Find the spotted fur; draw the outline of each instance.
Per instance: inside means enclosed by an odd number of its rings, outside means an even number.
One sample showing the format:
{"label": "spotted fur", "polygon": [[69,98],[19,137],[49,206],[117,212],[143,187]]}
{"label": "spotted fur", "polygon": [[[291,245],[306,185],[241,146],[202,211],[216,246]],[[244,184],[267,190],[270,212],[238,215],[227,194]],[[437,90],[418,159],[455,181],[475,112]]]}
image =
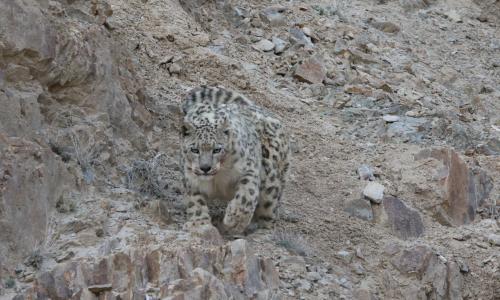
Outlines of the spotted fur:
{"label": "spotted fur", "polygon": [[241,233],[246,229],[253,219],[266,227],[274,218],[283,189],[288,166],[289,149],[288,138],[279,120],[270,113],[257,106],[250,100],[239,94],[222,88],[202,86],[191,90],[182,104],[183,119],[181,139],[182,151],[181,161],[184,177],[185,196],[188,218],[187,227],[211,223],[208,207],[211,203],[227,204],[223,221],[224,230],[234,233]]}

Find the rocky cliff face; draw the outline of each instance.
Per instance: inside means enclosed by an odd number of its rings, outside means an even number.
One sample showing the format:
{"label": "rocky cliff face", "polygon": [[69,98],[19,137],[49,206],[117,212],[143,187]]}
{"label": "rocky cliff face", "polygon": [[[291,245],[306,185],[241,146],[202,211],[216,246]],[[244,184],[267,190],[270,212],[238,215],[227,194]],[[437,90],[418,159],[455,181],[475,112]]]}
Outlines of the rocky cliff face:
{"label": "rocky cliff face", "polygon": [[[494,299],[500,294],[499,261],[500,233],[498,217],[500,134],[498,1],[311,1],[276,3],[271,1],[67,0],[0,0],[0,298],[13,299]],[[273,230],[260,230],[239,239],[221,237],[212,226],[188,233],[180,229],[185,220],[178,162],[177,107],[187,90],[201,84],[218,84],[240,91],[282,118],[292,137],[292,169],[278,220]]]}
{"label": "rocky cliff face", "polygon": [[104,27],[96,21],[97,16],[88,15],[92,6],[84,1],[67,6],[61,3],[52,1],[1,1],[2,9],[0,13],[0,102],[1,107],[0,118],[2,189],[1,218],[2,222],[1,253],[3,258],[2,265],[8,265],[14,258],[18,260],[45,244],[52,217],[58,203],[64,202],[73,191],[79,191],[86,185],[102,180],[104,174],[113,182],[114,169],[119,162],[120,152],[144,151],[147,147],[147,125],[139,120],[148,114],[139,98],[141,85],[134,73],[134,66],[130,57],[110,35]]}

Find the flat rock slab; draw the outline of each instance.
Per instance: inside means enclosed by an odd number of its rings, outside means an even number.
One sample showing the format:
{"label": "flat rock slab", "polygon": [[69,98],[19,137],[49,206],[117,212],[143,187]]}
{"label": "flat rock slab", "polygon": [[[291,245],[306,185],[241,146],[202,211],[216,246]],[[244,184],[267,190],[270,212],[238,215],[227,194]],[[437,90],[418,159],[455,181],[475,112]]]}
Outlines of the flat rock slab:
{"label": "flat rock slab", "polygon": [[326,77],[326,72],[320,59],[316,57],[312,57],[305,61],[297,67],[295,72],[294,77],[300,81],[309,83],[314,84],[321,84]]}
{"label": "flat rock slab", "polygon": [[371,221],[373,218],[373,213],[371,205],[369,201],[365,199],[355,199],[353,200],[348,202],[344,210],[346,212],[350,215],[367,221]]}
{"label": "flat rock slab", "polygon": [[388,221],[392,232],[398,237],[404,240],[421,236],[424,232],[424,227],[421,216],[418,211],[414,209],[407,206],[404,202],[397,198],[393,197],[385,197],[383,201],[383,206],[388,218]]}
{"label": "flat rock slab", "polygon": [[274,43],[266,39],[263,39],[256,43],[252,46],[254,49],[266,52],[271,51],[274,49],[275,45]]}
{"label": "flat rock slab", "polygon": [[112,290],[112,285],[110,284],[100,284],[98,285],[93,285],[88,287],[88,290],[95,294],[98,294],[105,291],[109,291]]}
{"label": "flat rock slab", "polygon": [[395,115],[384,115],[383,118],[384,121],[388,123],[391,123],[399,121],[400,117]]}

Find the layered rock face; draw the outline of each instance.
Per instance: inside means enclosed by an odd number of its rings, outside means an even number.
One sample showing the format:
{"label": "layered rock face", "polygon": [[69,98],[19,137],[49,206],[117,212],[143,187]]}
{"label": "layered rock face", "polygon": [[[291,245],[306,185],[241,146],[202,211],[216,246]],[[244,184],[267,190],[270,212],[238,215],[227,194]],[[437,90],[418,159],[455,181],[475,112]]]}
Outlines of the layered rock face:
{"label": "layered rock face", "polygon": [[155,249],[138,249],[130,248],[97,258],[90,258],[60,264],[50,271],[43,273],[37,278],[33,288],[25,292],[24,297],[35,299],[123,299],[144,299],[148,298],[161,299],[268,299],[277,296],[279,280],[278,274],[271,260],[257,258],[245,240],[236,240],[226,245],[219,242],[211,245],[212,240],[202,240],[195,238],[172,240],[177,246],[159,246]]}
{"label": "layered rock face", "polygon": [[[2,264],[9,264],[12,258],[21,258],[45,244],[51,221],[50,217],[59,201],[71,191],[82,187],[82,180],[88,183],[93,181],[100,169],[114,167],[119,159],[117,154],[121,151],[144,150],[147,143],[145,137],[147,126],[140,120],[147,112],[137,96],[141,86],[134,74],[134,66],[120,46],[110,38],[104,27],[86,13],[90,10],[90,3],[83,2],[74,4],[63,12],[63,3],[52,1],[2,1],[0,15],[0,118],[0,171],[2,178],[0,182],[0,221],[3,230],[0,234]],[[75,162],[71,167],[67,161]]]}

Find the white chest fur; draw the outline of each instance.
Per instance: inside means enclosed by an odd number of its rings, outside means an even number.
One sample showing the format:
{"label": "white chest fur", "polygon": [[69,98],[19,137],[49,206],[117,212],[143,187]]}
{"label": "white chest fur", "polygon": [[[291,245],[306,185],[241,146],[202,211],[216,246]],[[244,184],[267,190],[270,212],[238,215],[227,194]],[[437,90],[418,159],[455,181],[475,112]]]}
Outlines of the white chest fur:
{"label": "white chest fur", "polygon": [[236,192],[237,183],[241,176],[237,170],[233,168],[221,168],[215,176],[203,179],[199,179],[198,187],[200,192],[208,196],[210,202],[214,202],[218,203],[221,202],[226,203],[231,200],[234,196]]}

